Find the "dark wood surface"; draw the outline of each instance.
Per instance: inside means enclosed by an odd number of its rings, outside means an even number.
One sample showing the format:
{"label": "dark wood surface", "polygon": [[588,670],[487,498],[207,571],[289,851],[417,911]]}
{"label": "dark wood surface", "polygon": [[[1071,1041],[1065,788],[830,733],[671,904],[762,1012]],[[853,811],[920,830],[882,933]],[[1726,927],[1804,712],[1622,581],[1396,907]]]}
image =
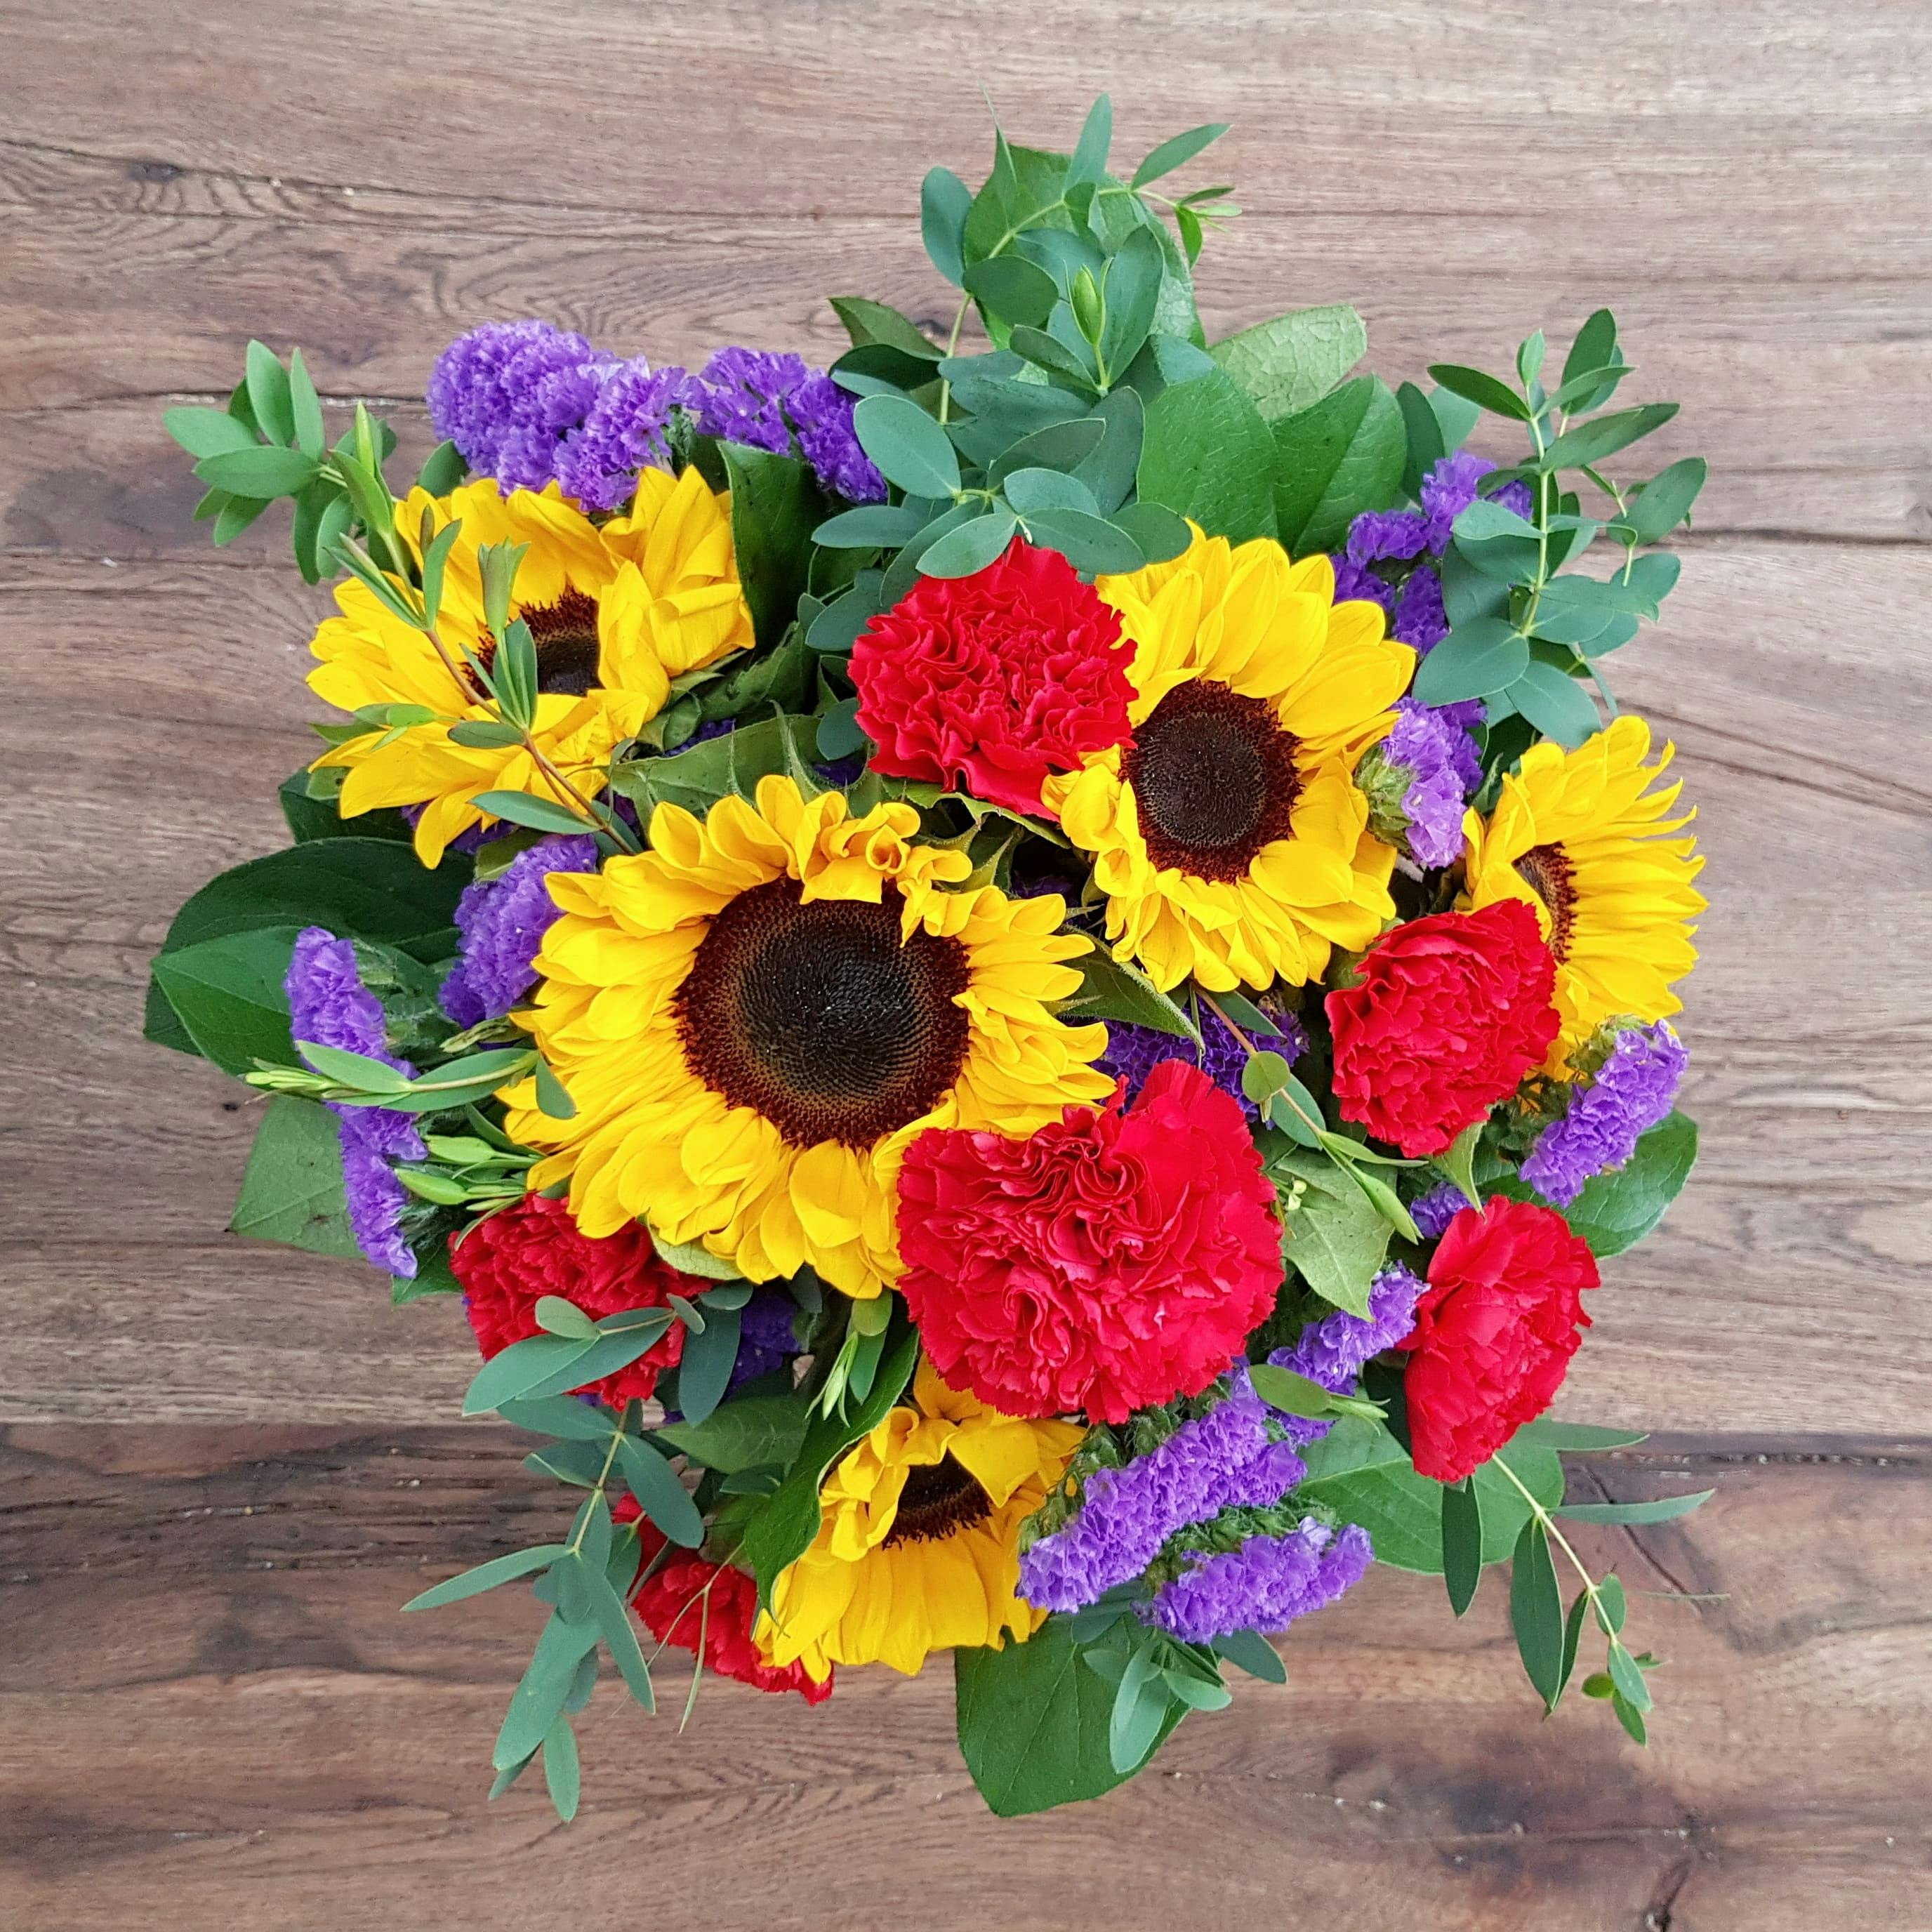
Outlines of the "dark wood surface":
{"label": "dark wood surface", "polygon": [[[1336,1927],[1792,1932],[1932,1925],[1927,1597],[1932,1366],[1928,736],[1932,736],[1931,16],[1904,0],[1727,0],[1724,6],[986,4],[956,11],[820,0],[623,8],[575,1],[94,8],[3,0],[0,41],[0,1060],[8,1074],[0,1231],[0,1928],[546,1927],[614,1912],[674,1928]],[[560,1832],[536,1792],[483,1804],[488,1748],[532,1629],[519,1592],[418,1619],[396,1609],[422,1582],[529,1538],[554,1512],[501,1431],[452,1422],[471,1358],[448,1307],[390,1312],[371,1276],[223,1235],[255,1104],[215,1074],[139,1040],[142,972],[175,904],[210,873],[280,842],[272,786],[304,754],[305,644],[317,614],[273,515],[224,554],[188,522],[196,489],[158,415],[226,388],[249,335],[304,347],[335,412],[379,398],[420,444],[422,381],[441,344],[477,320],[538,313],[668,361],[734,339],[830,355],[839,337],[824,295],[862,291],[940,319],[914,218],[924,167],[984,170],[983,81],[1016,138],[1064,143],[1093,90],[1112,88],[1124,152],[1212,118],[1246,214],[1205,259],[1201,302],[1211,332],[1310,302],[1354,299],[1391,379],[1436,358],[1498,363],[1520,334],[1616,306],[1642,393],[1684,400],[1659,454],[1707,453],[1713,476],[1664,625],[1620,660],[1622,689],[1676,738],[1710,860],[1705,960],[1689,994],[1703,1163],[1659,1237],[1612,1266],[1562,1412],[1667,1432],[1593,1472],[1618,1496],[1716,1484],[1718,1498],[1681,1524],[1594,1536],[1670,1669],[1648,1754],[1580,1700],[1538,1722],[1494,1582],[1459,1626],[1432,1581],[1384,1573],[1288,1641],[1292,1684],[1184,1727],[1151,1775],[1079,1813],[1000,1825],[981,1809],[951,1745],[950,1678],[856,1674],[818,1712],[709,1684],[684,1736],[602,1696],[586,1722],[584,1814]]]}

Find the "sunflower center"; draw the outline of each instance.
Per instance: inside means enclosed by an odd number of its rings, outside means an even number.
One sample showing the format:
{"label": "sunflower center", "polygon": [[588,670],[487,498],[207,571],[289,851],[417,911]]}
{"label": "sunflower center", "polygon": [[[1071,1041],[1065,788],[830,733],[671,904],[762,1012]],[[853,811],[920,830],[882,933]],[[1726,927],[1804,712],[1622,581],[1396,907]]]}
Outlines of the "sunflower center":
{"label": "sunflower center", "polygon": [[968,954],[958,940],[918,932],[901,940],[902,896],[887,884],[879,904],[842,899],[802,902],[796,882],[778,879],[738,896],[715,917],[677,997],[679,1031],[689,1065],[706,1085],[732,1105],[754,1108],[796,1148],[832,1141],[862,1148],[933,1108],[959,1075],[968,1042],[969,1016],[955,1001],[970,981]]}
{"label": "sunflower center", "polygon": [[1567,957],[1573,932],[1577,896],[1574,864],[1559,844],[1546,843],[1529,849],[1515,862],[1515,870],[1538,895],[1550,915],[1551,928],[1549,943],[1553,956],[1560,963]]}
{"label": "sunflower center", "polygon": [[992,1500],[980,1484],[949,1454],[935,1464],[909,1466],[893,1523],[884,1540],[886,1547],[902,1543],[938,1540],[986,1520],[993,1512]]}
{"label": "sunflower center", "polygon": [[582,697],[597,683],[598,665],[598,607],[596,600],[578,590],[568,587],[555,603],[523,609],[519,614],[530,629],[537,658],[538,692]]}
{"label": "sunflower center", "polygon": [[1124,775],[1136,793],[1142,831],[1154,864],[1212,880],[1233,881],[1245,876],[1250,862],[1268,844],[1291,835],[1292,809],[1300,788],[1296,739],[1280,725],[1267,703],[1198,679],[1170,691],[1137,730],[1123,760]]}

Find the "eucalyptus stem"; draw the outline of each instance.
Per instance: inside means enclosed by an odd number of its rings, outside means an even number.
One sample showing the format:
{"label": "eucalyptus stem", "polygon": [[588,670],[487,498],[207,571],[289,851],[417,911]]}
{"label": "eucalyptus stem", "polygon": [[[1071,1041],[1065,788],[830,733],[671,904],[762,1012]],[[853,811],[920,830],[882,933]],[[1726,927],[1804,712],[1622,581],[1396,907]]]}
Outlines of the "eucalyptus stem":
{"label": "eucalyptus stem", "polygon": [[[607,1486],[623,1433],[623,1419],[621,1413],[610,1441],[602,1471],[592,1489],[592,1496],[601,1496]],[[567,1555],[579,1554],[590,1517],[586,1511],[568,1547]]]}
{"label": "eucalyptus stem", "polygon": [[1594,1608],[1600,1604],[1600,1588],[1549,1512],[1502,1457],[1493,1458],[1493,1466],[1501,1470],[1520,1493],[1546,1534],[1562,1550],[1576,1571]]}

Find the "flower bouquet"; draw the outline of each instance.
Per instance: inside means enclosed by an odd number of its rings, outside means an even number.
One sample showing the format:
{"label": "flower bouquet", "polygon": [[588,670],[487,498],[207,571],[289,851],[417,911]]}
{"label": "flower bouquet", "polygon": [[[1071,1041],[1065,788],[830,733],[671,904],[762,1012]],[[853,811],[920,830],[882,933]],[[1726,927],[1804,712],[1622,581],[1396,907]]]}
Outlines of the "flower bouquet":
{"label": "flower bouquet", "polygon": [[[1226,1706],[1230,1671],[1282,1683],[1275,1637],[1382,1562],[1442,1575],[1457,1615],[1501,1561],[1526,1674],[1553,1711],[1587,1642],[1604,1660],[1582,1687],[1642,1740],[1654,1659],[1626,1640],[1624,1591],[1579,1559],[1561,1519],[1656,1522],[1699,1502],[1566,1506],[1561,1456],[1640,1439],[1546,1416],[1591,1316],[1599,1264],[1654,1226],[1694,1160],[1672,986],[1691,968],[1699,861],[1648,726],[1616,710],[1604,667],[1671,589],[1701,461],[1632,481],[1617,460],[1675,406],[1609,406],[1628,373],[1609,312],[1590,316],[1556,371],[1536,334],[1505,376],[1438,364],[1426,387],[1351,374],[1366,344],[1352,309],[1301,309],[1207,344],[1192,296],[1203,238],[1237,214],[1224,188],[1167,191],[1221,128],[1183,134],[1116,175],[1104,98],[1069,156],[998,143],[981,188],[935,168],[922,194],[925,248],[957,304],[938,329],[860,297],[833,301],[853,345],[823,373],[793,355],[722,348],[697,373],[626,359],[541,322],[484,325],[449,346],[428,382],[437,446],[398,497],[392,432],[362,406],[334,444],[304,362],[254,344],[227,408],[170,410],[221,544],[286,496],[303,577],[340,580],[312,643],[322,750],[281,788],[293,846],[223,874],[182,909],[154,965],[148,1036],[218,1064],[268,1096],[235,1229],[376,1264],[400,1303],[450,1296],[483,1358],[464,1405],[540,1436],[526,1466],[566,1485],[556,1537],[438,1584],[412,1610],[525,1582],[541,1628],[494,1749],[497,1792],[538,1759],[560,1814],[578,1803],[574,1732],[604,1654],[647,1712],[670,1651],[692,1653],[686,1713],[706,1671],[817,1704],[855,1666],[916,1672],[950,1652],[964,1761],[994,1810],[1017,1814],[1102,1792],[1142,1767],[1183,1717]],[[1464,447],[1486,416],[1497,460]]]}

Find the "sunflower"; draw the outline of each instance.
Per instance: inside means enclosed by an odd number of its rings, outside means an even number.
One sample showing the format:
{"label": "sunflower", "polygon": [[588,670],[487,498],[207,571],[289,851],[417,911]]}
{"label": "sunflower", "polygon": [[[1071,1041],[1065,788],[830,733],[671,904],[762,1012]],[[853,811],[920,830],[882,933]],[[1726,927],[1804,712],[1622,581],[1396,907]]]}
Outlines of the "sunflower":
{"label": "sunflower", "polygon": [[600,790],[610,753],[664,705],[671,679],[752,644],[752,630],[732,550],[728,498],[715,496],[694,469],[679,477],[646,468],[629,513],[597,526],[550,487],[504,496],[486,478],[436,500],[417,490],[396,510],[397,535],[418,556],[425,521],[431,534],[460,521],[445,569],[436,626],[444,649],[391,613],[363,584],[351,578],[336,590],[339,614],[320,626],[311,648],[320,662],[308,679],[316,695],[345,710],[400,703],[434,712],[436,721],[349,740],[317,759],[316,766],[346,767],[340,810],[347,818],[382,806],[421,806],[415,847],[425,865],[435,866],[451,838],[489,818],[470,801],[481,792],[508,789],[554,796],[554,789],[525,747],[467,747],[452,741],[449,726],[493,716],[458,673],[465,648],[487,662],[494,648],[485,626],[478,551],[485,544],[526,544],[517,574],[512,613],[528,623],[537,652],[539,692],[533,736],[548,760],[578,792]]}
{"label": "sunflower", "polygon": [[1368,832],[1368,808],[1352,776],[1360,752],[1387,733],[1415,662],[1410,648],[1385,638],[1380,607],[1367,602],[1334,602],[1333,566],[1319,554],[1294,564],[1276,542],[1258,538],[1236,547],[1196,530],[1190,548],[1175,560],[1096,584],[1134,645],[1128,742],[1087,756],[1082,770],[1048,780],[1045,796],[1072,842],[1094,856],[1094,878],[1107,898],[1106,931],[1117,959],[1137,962],[1163,990],[1192,975],[1212,991],[1318,978],[1334,946],[1366,947],[1394,914],[1387,886],[1396,855]]}
{"label": "sunflower", "polygon": [[962,1126],[1024,1137],[1075,1102],[1096,1102],[1112,1084],[1089,1064],[1105,1048],[1105,1027],[1065,1025],[1047,1010],[1080,984],[1069,961],[1091,943],[1059,931],[1065,908],[1058,896],[1013,900],[992,886],[952,891],[971,870],[966,854],[910,843],[919,815],[909,805],[884,804],[856,820],[836,791],[806,800],[790,778],[766,777],[753,802],[727,796],[700,821],[669,803],[653,814],[647,853],[612,860],[599,874],[552,874],[551,892],[561,910],[536,962],[544,981],[532,1009],[520,1015],[575,1102],[567,1122],[541,1113],[531,1082],[511,1092],[508,1132],[550,1154],[532,1171],[533,1186],[569,1178],[572,1210],[586,1233],[601,1236],[640,1216],[669,1242],[698,1242],[755,1280],[790,1276],[806,1263],[845,1293],[872,1297],[896,1276],[896,1183],[904,1148],[928,1126]]}
{"label": "sunflower", "polygon": [[1670,815],[1682,788],[1677,782],[1652,789],[1672,757],[1667,743],[1654,766],[1645,764],[1652,740],[1646,721],[1626,714],[1574,752],[1546,742],[1532,748],[1503,785],[1488,820],[1467,813],[1465,906],[1475,909],[1505,897],[1526,900],[1535,910],[1557,962],[1555,1000],[1563,1025],[1545,1067],[1560,1076],[1568,1054],[1606,1019],[1625,1016],[1652,1022],[1681,1011],[1682,1002],[1669,988],[1696,964],[1693,920],[1708,903],[1691,884],[1703,866],[1692,837],[1671,838],[1694,814]]}
{"label": "sunflower", "polygon": [[762,1653],[776,1666],[800,1661],[815,1681],[823,1681],[834,1666],[882,1662],[908,1676],[918,1672],[931,1650],[1027,1640],[1046,1615],[1018,1597],[1018,1527],[1060,1480],[1083,1430],[1065,1421],[1011,1419],[949,1388],[922,1361],[911,1394],[835,1466],[820,1490],[821,1524],[812,1547],[776,1580],[770,1610],[754,1632]]}

